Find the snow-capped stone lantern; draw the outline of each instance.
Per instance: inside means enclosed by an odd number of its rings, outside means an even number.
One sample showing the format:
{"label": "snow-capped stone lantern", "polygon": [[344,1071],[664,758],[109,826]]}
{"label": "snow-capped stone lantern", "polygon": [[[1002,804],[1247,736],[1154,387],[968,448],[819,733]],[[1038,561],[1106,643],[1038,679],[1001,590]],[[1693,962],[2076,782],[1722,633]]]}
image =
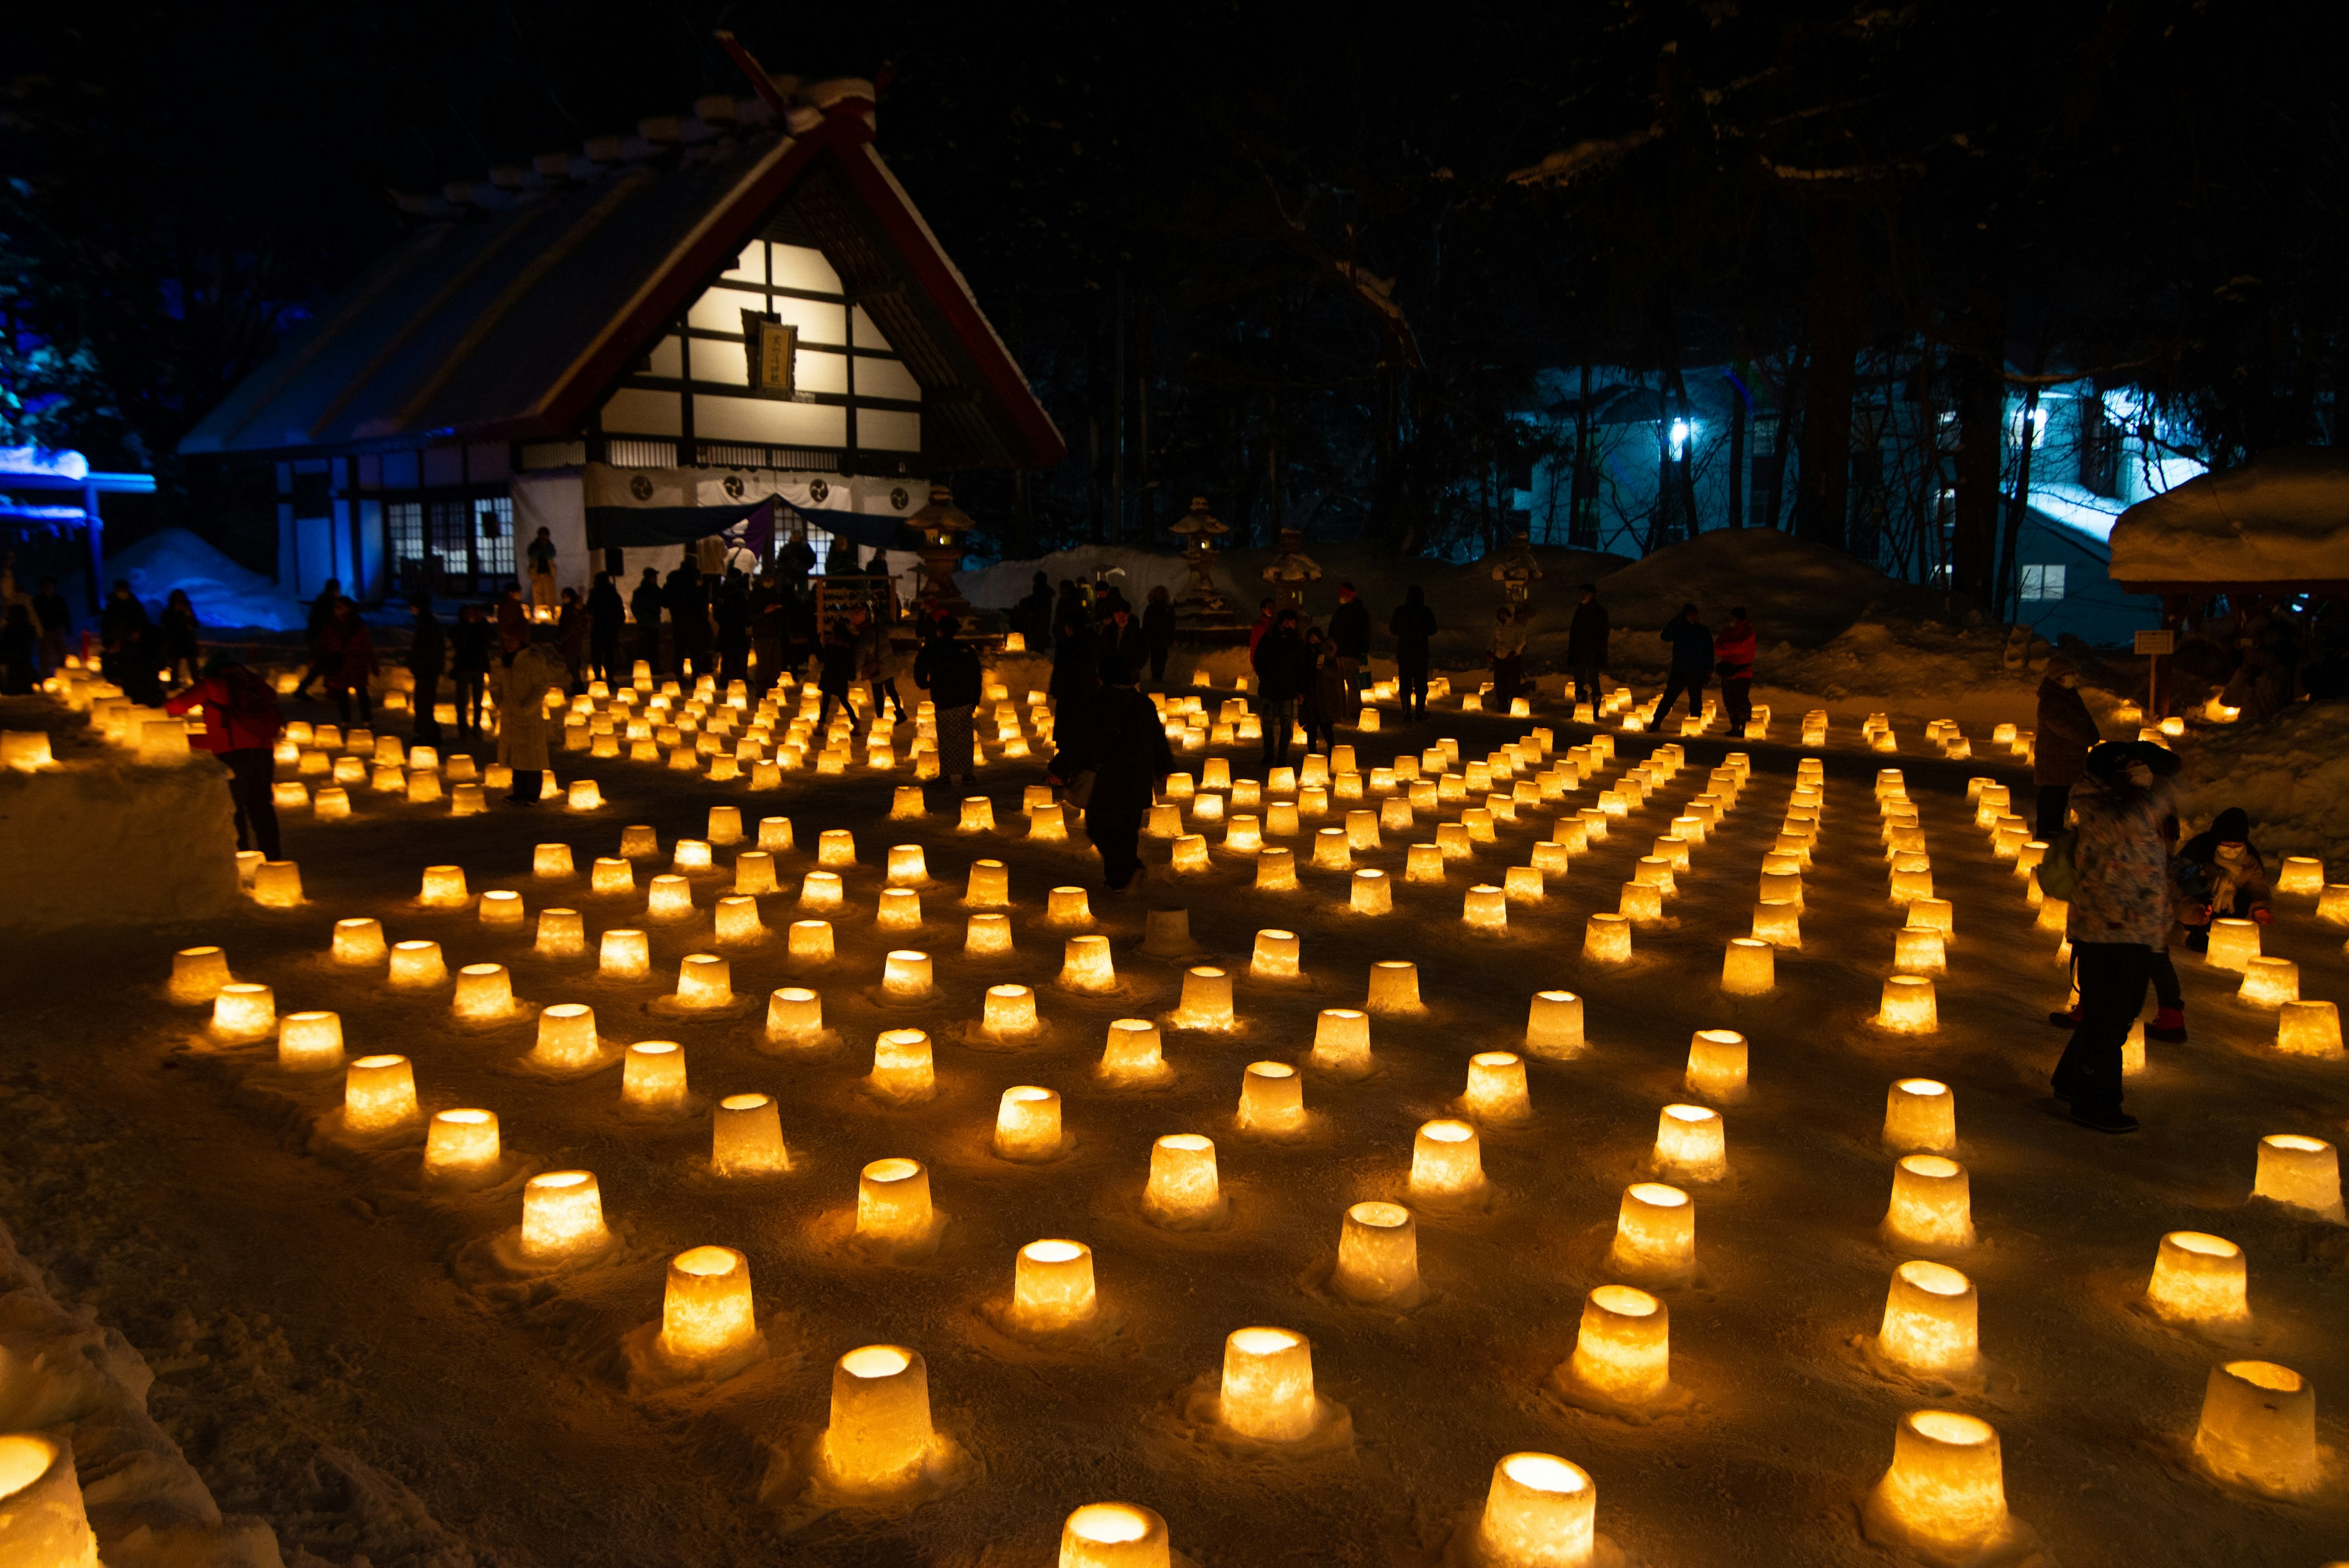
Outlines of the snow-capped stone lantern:
{"label": "snow-capped stone lantern", "polygon": [[1195,496],[1190,509],[1170,525],[1170,531],[1183,540],[1185,563],[1192,577],[1176,601],[1178,610],[1195,618],[1226,617],[1229,607],[1211,579],[1215,541],[1230,531],[1228,527],[1208,511],[1206,496]]}
{"label": "snow-capped stone lantern", "polygon": [[1490,576],[1501,585],[1505,604],[1513,608],[1526,603],[1530,596],[1532,583],[1545,575],[1542,567],[1533,557],[1530,533],[1516,533],[1512,535],[1504,552],[1490,568]]}
{"label": "snow-capped stone lantern", "polygon": [[1286,609],[1301,610],[1305,587],[1323,575],[1319,564],[1302,551],[1303,536],[1301,529],[1286,527],[1281,530],[1279,552],[1263,570],[1260,576],[1272,588],[1277,612]]}
{"label": "snow-capped stone lantern", "polygon": [[975,521],[955,504],[948,486],[933,485],[928,503],[906,519],[922,535],[919,596],[935,598],[941,612],[959,616],[967,615],[970,608],[957,587],[954,576],[962,556],[961,537],[975,526]]}

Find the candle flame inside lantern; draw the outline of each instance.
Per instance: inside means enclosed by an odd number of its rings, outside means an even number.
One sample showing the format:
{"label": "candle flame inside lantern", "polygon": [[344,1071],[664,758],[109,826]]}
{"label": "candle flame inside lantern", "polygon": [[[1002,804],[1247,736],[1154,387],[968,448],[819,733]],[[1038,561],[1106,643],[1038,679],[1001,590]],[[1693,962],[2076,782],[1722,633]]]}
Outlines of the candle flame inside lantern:
{"label": "candle flame inside lantern", "polygon": [[892,1097],[900,1099],[928,1095],[935,1087],[934,1053],[928,1034],[917,1029],[896,1029],[881,1032],[876,1040],[874,1063],[870,1081],[875,1089]]}
{"label": "candle flame inside lantern", "polygon": [[1862,1518],[1868,1539],[1908,1548],[1936,1562],[1963,1562],[2000,1539],[2008,1527],[2000,1446],[1995,1430],[1978,1418],[1948,1411],[1920,1410],[1905,1413],[1896,1428],[1893,1463],[1868,1497]]}
{"label": "candle flame inside lantern", "polygon": [[1222,1425],[1241,1436],[1267,1442],[1292,1442],[1309,1436],[1319,1418],[1309,1343],[1304,1336],[1278,1327],[1252,1327],[1237,1330],[1227,1336],[1221,1380],[1220,1417]]}
{"label": "candle flame inside lantern", "polygon": [[1894,975],[1884,981],[1878,1023],[1892,1033],[1917,1034],[1934,1033],[1938,1027],[1937,1011],[1932,981],[1920,975]]}
{"label": "candle flame inside lantern", "polygon": [[1669,1105],[1661,1111],[1653,1157],[1659,1169],[1680,1179],[1698,1181],[1718,1180],[1728,1173],[1724,1125],[1719,1113],[1707,1107],[1690,1105]]}
{"label": "candle flame inside lantern", "polygon": [[1971,1247],[1975,1238],[1971,1214],[1969,1177],[1963,1166],[1940,1155],[1910,1153],[1896,1162],[1892,1192],[1884,1228],[1888,1237],[1910,1245],[1953,1249]]}
{"label": "candle flame inside lantern", "polygon": [[1572,1379],[1625,1405],[1646,1405],[1662,1397],[1669,1387],[1669,1314],[1662,1301],[1644,1291],[1623,1285],[1601,1285],[1587,1296],[1575,1347],[1567,1368]]}
{"label": "candle flame inside lantern", "polygon": [[684,1104],[688,1093],[686,1063],[682,1049],[676,1042],[647,1041],[628,1045],[624,1061],[622,1096],[626,1104],[646,1110],[671,1110]]}
{"label": "candle flame inside lantern", "polygon": [[650,961],[648,935],[641,929],[612,927],[604,932],[599,942],[599,971],[605,978],[627,980],[641,979],[648,975]]}
{"label": "candle flame inside lantern", "polygon": [[396,1129],[414,1122],[419,1114],[411,1064],[406,1055],[378,1054],[357,1058],[347,1069],[344,1125],[353,1131],[375,1133]]}
{"label": "candle flame inside lantern", "polygon": [[1112,1081],[1148,1081],[1164,1075],[1159,1026],[1146,1020],[1124,1019],[1110,1023],[1100,1068],[1101,1075]]}
{"label": "candle flame inside lantern", "polygon": [[1300,1129],[1306,1123],[1301,1080],[1293,1065],[1278,1062],[1250,1063],[1245,1071],[1237,1122],[1245,1129],[1260,1132],[1285,1133]]}
{"label": "candle flame inside lantern", "polygon": [[564,1071],[591,1065],[599,1058],[600,1047],[593,1009],[584,1004],[560,1003],[547,1007],[540,1015],[535,1043],[530,1059],[540,1065]]}
{"label": "candle flame inside lantern", "polygon": [[1754,937],[1730,938],[1724,955],[1722,982],[1723,992],[1733,995],[1763,995],[1775,989],[1775,947],[1771,942]]}
{"label": "candle flame inside lantern", "polygon": [[456,1017],[480,1021],[502,1019],[512,1014],[515,1006],[509,972],[502,964],[482,963],[461,966],[451,1007]]}
{"label": "candle flame inside lantern", "polygon": [[1501,1051],[1476,1053],[1471,1056],[1462,1106],[1470,1115],[1487,1122],[1506,1123],[1526,1120],[1532,1113],[1526,1064],[1516,1053]]}
{"label": "candle flame inside lantern", "polygon": [[526,1256],[543,1262],[600,1250],[610,1238],[602,1213],[599,1186],[594,1175],[582,1169],[543,1173],[529,1179],[524,1188],[521,1248]]}
{"label": "candle flame inside lantern", "polygon": [[1250,973],[1257,978],[1296,978],[1299,973],[1299,942],[1296,932],[1279,929],[1260,929],[1256,935],[1250,967]]}
{"label": "candle flame inside lantern", "polygon": [[2211,1371],[2194,1445],[2196,1455],[2220,1479],[2270,1496],[2295,1496],[2313,1490],[2320,1482],[2314,1390],[2309,1381],[2292,1369],[2264,1360],[2240,1360],[2224,1363]]}
{"label": "candle flame inside lantern", "polygon": [[1475,1545],[1479,1561],[1495,1568],[1587,1568],[1596,1554],[1595,1485],[1585,1470],[1557,1456],[1535,1451],[1508,1454],[1497,1463],[1476,1529]]}
{"label": "candle flame inside lantern", "polygon": [[1019,1085],[1005,1090],[1000,1099],[994,1137],[995,1152],[1009,1160],[1032,1160],[1049,1158],[1059,1152],[1062,1145],[1061,1098],[1053,1090],[1033,1085]]}
{"label": "candle flame inside lantern", "polygon": [[1096,1315],[1098,1305],[1092,1249],[1073,1241],[1053,1239],[1032,1241],[1020,1248],[1016,1255],[1012,1318],[1021,1327],[1033,1332],[1049,1332],[1088,1321]]}
{"label": "candle flame inside lantern", "polygon": [[1107,936],[1088,935],[1068,938],[1064,945],[1064,964],[1060,981],[1066,988],[1081,992],[1102,992],[1114,989],[1116,981],[1109,941]]}
{"label": "candle flame inside lantern", "polygon": [[1601,964],[1620,964],[1630,961],[1632,956],[1631,920],[1621,913],[1599,912],[1591,914],[1587,919],[1584,952],[1585,961]]}
{"label": "candle flame inside lantern", "polygon": [[1166,1568],[1172,1560],[1165,1522],[1154,1511],[1120,1502],[1087,1504],[1072,1511],[1064,1524],[1057,1568]]}
{"label": "candle flame inside lantern", "polygon": [[70,1444],[38,1433],[0,1434],[0,1551],[14,1568],[96,1568],[99,1561],[97,1540],[89,1527]]}
{"label": "candle flame inside lantern", "polygon": [[1720,1029],[1697,1030],[1692,1035],[1684,1073],[1684,1083],[1691,1092],[1715,1102],[1733,1103],[1744,1100],[1747,1093],[1749,1046],[1745,1037],[1734,1031]]}
{"label": "candle flame inside lantern", "polygon": [[1174,1023],[1183,1028],[1214,1030],[1233,1028],[1235,1022],[1231,977],[1226,970],[1212,966],[1197,966],[1185,971],[1180,1000],[1174,1013]]}

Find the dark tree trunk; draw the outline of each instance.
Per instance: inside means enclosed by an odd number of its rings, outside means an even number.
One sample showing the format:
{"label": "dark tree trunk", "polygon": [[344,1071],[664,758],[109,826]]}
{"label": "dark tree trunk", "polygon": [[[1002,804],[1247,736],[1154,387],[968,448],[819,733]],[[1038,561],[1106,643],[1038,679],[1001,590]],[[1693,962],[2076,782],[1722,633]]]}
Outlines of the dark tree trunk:
{"label": "dark tree trunk", "polygon": [[1812,350],[1806,393],[1795,530],[1803,538],[1840,549],[1846,545],[1855,366],[1862,334],[1851,221],[1838,207],[1826,206],[1816,213],[1809,226],[1812,255],[1811,285],[1806,309],[1806,326]]}
{"label": "dark tree trunk", "polygon": [[2012,623],[2019,613],[2020,570],[2018,557],[2020,535],[2027,510],[2034,452],[2037,446],[2036,418],[2042,390],[2035,378],[2044,373],[2048,352],[2044,341],[2033,360],[2033,380],[2026,392],[2020,439],[2021,446],[2015,488],[2007,508],[1996,587],[1996,618]]}
{"label": "dark tree trunk", "polygon": [[1742,377],[1745,368],[1741,362],[1736,368],[1741,375],[1733,384],[1729,451],[1730,467],[1728,487],[1729,527],[1742,530],[1745,525],[1744,509],[1745,454],[1747,426],[1746,389]]}
{"label": "dark tree trunk", "polygon": [[1992,602],[1996,516],[2002,452],[2003,365],[1993,352],[1967,354],[1956,367],[1959,441],[1955,462],[1954,524],[1950,578],[1951,591],[1987,609]]}

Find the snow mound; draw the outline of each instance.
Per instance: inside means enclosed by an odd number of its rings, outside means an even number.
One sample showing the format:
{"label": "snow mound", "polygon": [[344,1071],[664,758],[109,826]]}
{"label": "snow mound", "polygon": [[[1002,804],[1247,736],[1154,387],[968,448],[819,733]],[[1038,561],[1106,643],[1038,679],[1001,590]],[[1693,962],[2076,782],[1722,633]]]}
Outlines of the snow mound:
{"label": "snow mound", "polygon": [[2227,806],[2241,806],[2251,816],[2253,838],[2272,869],[2282,854],[2314,855],[2323,858],[2336,879],[2349,865],[2349,703],[2297,703],[2265,722],[2192,730],[2193,742],[2183,748],[2185,761],[2179,794],[2180,822],[2186,833],[2198,831]]}
{"label": "snow mound", "polygon": [[2112,576],[2120,582],[2254,582],[2349,579],[2349,452],[2337,449],[2287,449],[2271,452],[2240,468],[2206,473],[2128,508],[2111,530]]}
{"label": "snow mound", "polygon": [[272,580],[241,566],[188,529],[169,528],[142,539],[108,560],[109,575],[128,581],[136,596],[156,609],[174,588],[184,589],[206,628],[254,628],[280,631],[300,629],[305,622],[302,607]]}
{"label": "snow mound", "polygon": [[1189,575],[1179,556],[1122,546],[1089,545],[1052,553],[1039,559],[1001,561],[981,569],[957,573],[957,585],[973,606],[981,609],[1006,610],[1031,592],[1033,574],[1042,570],[1056,594],[1062,579],[1088,582],[1097,573],[1123,572],[1105,578],[1137,606],[1146,601],[1152,587],[1165,586],[1171,595],[1180,595]]}

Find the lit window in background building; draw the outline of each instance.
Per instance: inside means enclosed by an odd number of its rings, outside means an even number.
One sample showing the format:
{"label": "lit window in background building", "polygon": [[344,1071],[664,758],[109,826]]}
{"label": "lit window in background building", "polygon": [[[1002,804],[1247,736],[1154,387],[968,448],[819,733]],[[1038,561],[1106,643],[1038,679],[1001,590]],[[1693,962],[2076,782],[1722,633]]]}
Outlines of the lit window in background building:
{"label": "lit window in background building", "polygon": [[2066,566],[2063,565],[2026,565],[2022,566],[2021,598],[2025,601],[2049,601],[2064,597]]}

